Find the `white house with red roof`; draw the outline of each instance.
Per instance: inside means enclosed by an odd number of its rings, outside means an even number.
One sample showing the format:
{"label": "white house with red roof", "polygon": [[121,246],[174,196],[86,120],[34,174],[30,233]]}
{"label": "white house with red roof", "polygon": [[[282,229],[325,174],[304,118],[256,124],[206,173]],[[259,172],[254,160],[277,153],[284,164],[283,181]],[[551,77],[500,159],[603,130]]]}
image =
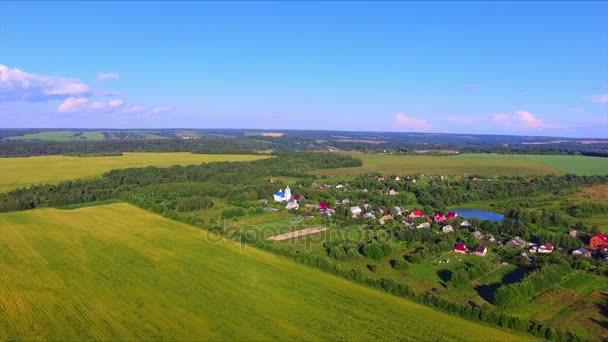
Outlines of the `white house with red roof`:
{"label": "white house with red roof", "polygon": [[414,218],[418,218],[425,217],[425,214],[420,210],[415,210],[407,217]]}
{"label": "white house with red roof", "polygon": [[461,242],[459,242],[454,245],[454,252],[464,254],[468,253],[467,252],[467,248],[465,244]]}
{"label": "white house with red roof", "polygon": [[434,216],[434,221],[438,223],[441,223],[446,221],[447,220],[446,216],[442,213],[436,213]]}

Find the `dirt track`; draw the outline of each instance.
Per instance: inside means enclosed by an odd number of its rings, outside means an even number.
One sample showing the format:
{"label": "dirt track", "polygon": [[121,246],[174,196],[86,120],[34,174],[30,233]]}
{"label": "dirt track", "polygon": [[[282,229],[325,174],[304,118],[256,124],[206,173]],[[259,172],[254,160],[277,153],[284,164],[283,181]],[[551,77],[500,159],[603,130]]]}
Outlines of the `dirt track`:
{"label": "dirt track", "polygon": [[317,227],[313,228],[309,228],[295,231],[270,237],[269,240],[279,241],[289,239],[296,237],[322,232],[327,230],[327,228],[324,228]]}

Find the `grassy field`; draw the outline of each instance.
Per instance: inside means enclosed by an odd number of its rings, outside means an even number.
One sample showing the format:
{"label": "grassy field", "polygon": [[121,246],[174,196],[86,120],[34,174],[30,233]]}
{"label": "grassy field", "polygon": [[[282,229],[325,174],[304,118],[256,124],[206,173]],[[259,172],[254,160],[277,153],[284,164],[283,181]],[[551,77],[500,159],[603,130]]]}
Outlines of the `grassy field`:
{"label": "grassy field", "polygon": [[363,287],[262,251],[242,246],[214,235],[124,204],[113,204],[70,210],[45,209],[0,214],[0,340],[267,340],[274,339],[335,340],[339,339],[354,340],[380,339],[385,340],[524,340],[529,338],[460,319],[375,290]]}
{"label": "grassy field", "polygon": [[0,191],[7,191],[15,188],[28,186],[33,184],[56,183],[67,180],[99,176],[104,173],[113,169],[150,166],[188,165],[219,161],[248,161],[266,158],[266,156],[243,155],[207,154],[195,154],[184,152],[177,152],[173,153],[126,153],[122,156],[83,157],[63,156],[50,156],[15,158],[0,158]]}
{"label": "grassy field", "polygon": [[444,156],[406,155],[366,154],[353,152],[343,152],[363,160],[363,167],[337,169],[319,170],[315,174],[328,176],[357,175],[363,173],[376,171],[388,175],[409,175],[414,174],[460,176],[480,175],[489,177],[502,175],[511,176],[528,176],[571,173],[581,175],[608,174],[608,158],[577,156],[543,155],[509,155],[487,154],[467,154]]}
{"label": "grassy field", "polygon": [[28,134],[21,136],[12,137],[11,140],[31,140],[54,141],[67,141],[90,140],[104,140],[105,138],[102,132],[98,131],[88,131],[84,132],[72,131],[52,131],[48,132],[43,132],[31,134]]}
{"label": "grassy field", "polygon": [[527,160],[537,162],[565,173],[570,173],[580,175],[608,175],[608,158],[581,156],[553,155],[504,155],[484,154],[466,155],[454,156],[457,158],[469,158],[473,156],[481,160],[495,160],[516,161]]}
{"label": "grassy field", "polygon": [[315,172],[319,175],[337,176],[344,175],[357,175],[363,173],[377,171],[387,175],[409,175],[413,174],[461,176],[478,175],[496,176],[500,175],[519,176],[543,175],[562,172],[554,168],[526,157],[518,158],[504,158],[498,155],[491,157],[474,154],[468,155],[446,156],[391,155],[377,154],[347,153],[363,160],[363,167],[321,170]]}

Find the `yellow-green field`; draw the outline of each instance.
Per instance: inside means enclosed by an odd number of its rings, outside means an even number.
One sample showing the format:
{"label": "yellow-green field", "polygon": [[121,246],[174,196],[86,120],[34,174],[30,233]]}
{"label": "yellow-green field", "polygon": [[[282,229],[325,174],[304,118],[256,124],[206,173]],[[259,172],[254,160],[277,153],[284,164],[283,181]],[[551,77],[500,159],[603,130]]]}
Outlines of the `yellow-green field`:
{"label": "yellow-green field", "polygon": [[521,341],[529,338],[471,322],[374,290],[360,286],[271,254],[250,248],[242,249],[238,244],[180,223],[172,221],[125,204],[113,204],[72,210],[45,209],[0,214],[0,340],[334,340],[480,340]]}
{"label": "yellow-green field", "polygon": [[384,174],[403,175],[421,174],[430,175],[445,175],[462,176],[477,175],[496,176],[500,175],[515,176],[531,176],[536,175],[559,174],[564,172],[525,156],[516,157],[497,155],[490,156],[478,154],[451,156],[402,155],[367,154],[352,152],[344,152],[363,160],[363,166],[350,168],[319,170],[315,174],[332,176],[351,175],[357,175],[362,173],[378,171]]}
{"label": "yellow-green field", "polygon": [[121,156],[80,157],[68,156],[49,156],[14,158],[0,158],[0,191],[6,191],[20,187],[24,187],[36,184],[58,183],[62,181],[99,176],[108,171],[115,169],[150,166],[186,165],[222,161],[248,161],[266,158],[268,156],[217,154],[194,154],[186,152],[174,152],[172,153],[125,153]]}

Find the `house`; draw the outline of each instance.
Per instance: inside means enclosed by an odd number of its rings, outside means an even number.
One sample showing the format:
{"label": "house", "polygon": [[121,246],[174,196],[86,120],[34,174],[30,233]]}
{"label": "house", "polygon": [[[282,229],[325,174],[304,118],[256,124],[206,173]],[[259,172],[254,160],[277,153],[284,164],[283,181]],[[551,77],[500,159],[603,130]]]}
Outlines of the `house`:
{"label": "house", "polygon": [[594,249],[603,250],[608,249],[608,235],[607,235],[603,233],[599,233],[591,238],[589,246]]}
{"label": "house", "polygon": [[447,217],[448,220],[455,220],[458,216],[458,214],[454,212],[448,212]]}
{"label": "house", "polygon": [[288,210],[294,209],[295,210],[299,209],[299,205],[297,201],[293,199],[287,203],[286,208]]}
{"label": "house", "polygon": [[447,225],[442,228],[442,232],[445,234],[452,233],[454,232],[454,228],[450,225]]}
{"label": "house", "polygon": [[366,209],[368,209],[370,206],[370,204],[366,203],[362,205],[364,206],[363,207]]}
{"label": "house", "polygon": [[484,238],[484,234],[480,231],[477,231],[476,229],[476,231],[472,233],[478,241],[479,240],[480,240]]}
{"label": "house", "polygon": [[574,237],[578,237],[578,236],[580,232],[579,230],[570,230],[569,235]]}
{"label": "house", "polygon": [[395,219],[394,218],[394,216],[392,215],[385,215],[379,220],[384,221],[386,221],[384,222],[391,220]]}
{"label": "house", "polygon": [[467,227],[467,228],[472,226],[472,224],[468,221],[466,220],[462,222],[460,226],[463,227]]}
{"label": "house", "polygon": [[377,180],[380,181],[384,181],[385,179],[385,177],[383,176],[378,176]]}
{"label": "house", "polygon": [[337,189],[343,189],[344,187],[344,185],[343,184],[339,184],[334,187]]}
{"label": "house", "polygon": [[425,214],[420,210],[415,210],[407,217],[414,218],[418,218],[425,217]]}
{"label": "house", "polygon": [[474,253],[477,256],[485,257],[487,254],[487,249],[484,245],[480,244],[475,248]]}
{"label": "house", "polygon": [[375,213],[371,212],[364,214],[364,218],[373,219],[375,219]]}
{"label": "house", "polygon": [[404,211],[404,209],[403,208],[399,206],[395,206],[394,209],[395,214],[399,216],[402,216]]}
{"label": "house", "polygon": [[542,245],[537,248],[537,253],[548,254],[552,253],[554,249],[554,246],[549,242],[546,243]]}
{"label": "house", "polygon": [[328,203],[326,202],[320,202],[318,206],[321,211],[326,211],[329,207]]}
{"label": "house", "polygon": [[442,213],[436,213],[434,217],[435,222],[440,223],[445,222],[447,220],[446,216]]}
{"label": "house", "polygon": [[401,181],[401,177],[397,176],[395,177],[395,181]]}
{"label": "house", "polygon": [[298,194],[297,193],[294,197],[293,196],[294,200],[298,201],[298,202],[304,199],[302,195]]}
{"label": "house", "polygon": [[409,228],[413,228],[413,224],[415,223],[411,222],[408,221],[404,220],[403,220],[402,222],[401,220],[401,225],[408,226]]}
{"label": "house", "polygon": [[287,186],[284,191],[281,189],[273,195],[274,197],[274,201],[277,202],[288,202],[292,197],[290,188]]}
{"label": "house", "polygon": [[350,208],[351,213],[354,218],[362,213],[362,209],[358,206],[354,206]]}
{"label": "house", "polygon": [[431,227],[431,224],[428,222],[424,222],[426,223],[422,223],[417,226],[417,228],[422,228],[427,229]]}
{"label": "house", "polygon": [[350,200],[347,198],[346,198],[342,200],[342,204],[346,204],[350,203]]}
{"label": "house", "polygon": [[506,243],[507,246],[515,248],[522,248],[528,243],[520,237],[518,236],[517,236],[507,242]]}
{"label": "house", "polygon": [[418,180],[414,179],[413,178],[412,183],[417,183],[417,181]]}
{"label": "house", "polygon": [[306,219],[310,219],[314,218],[314,214],[310,213],[306,213],[305,216]]}
{"label": "house", "polygon": [[324,214],[329,217],[333,216],[335,213],[335,209],[328,208],[326,209],[321,213]]}
{"label": "house", "polygon": [[582,247],[578,249],[571,252],[573,253],[570,253],[574,256],[580,256],[587,257],[587,258],[591,257],[591,252],[583,247]]}
{"label": "house", "polygon": [[389,195],[396,195],[400,193],[394,188],[391,188],[390,192],[389,190]]}
{"label": "house", "polygon": [[364,193],[368,193],[370,191],[366,188],[365,188],[361,191]]}
{"label": "house", "polygon": [[493,236],[489,236],[488,239],[488,241],[492,243],[496,242],[496,240]]}
{"label": "house", "polygon": [[464,254],[468,253],[467,252],[467,248],[465,244],[461,242],[459,242],[455,244],[454,248],[454,252]]}

